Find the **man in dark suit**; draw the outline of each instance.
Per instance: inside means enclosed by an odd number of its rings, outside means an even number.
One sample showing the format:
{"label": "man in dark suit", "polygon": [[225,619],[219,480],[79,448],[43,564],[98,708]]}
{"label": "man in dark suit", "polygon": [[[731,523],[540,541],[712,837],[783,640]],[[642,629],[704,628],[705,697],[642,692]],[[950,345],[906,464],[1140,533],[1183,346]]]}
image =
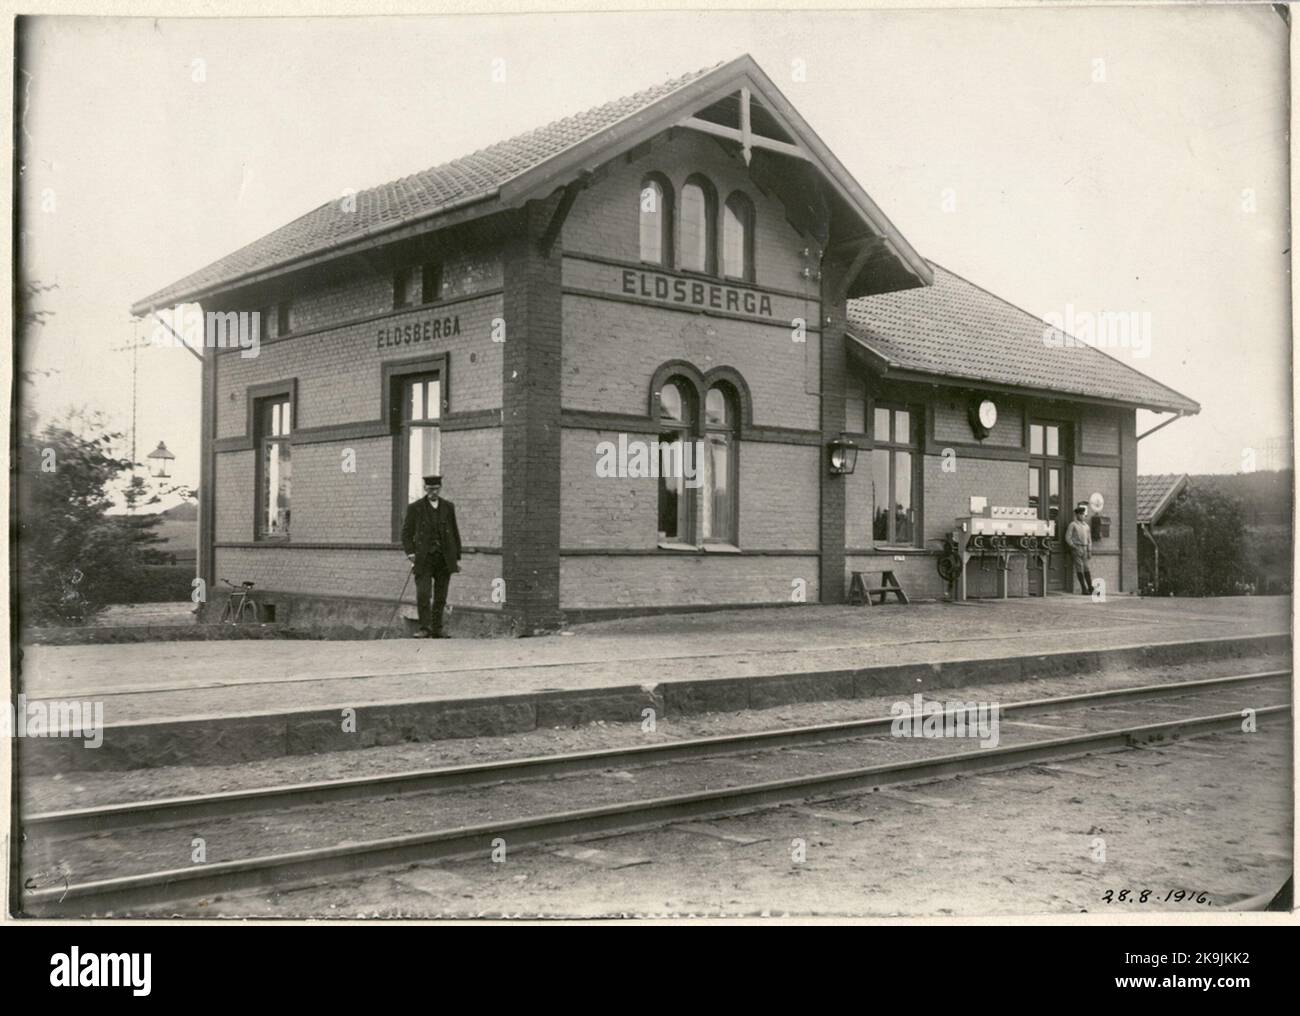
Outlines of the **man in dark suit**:
{"label": "man in dark suit", "polygon": [[451,575],[459,570],[461,544],[453,503],[440,497],[441,477],[436,475],[424,476],[425,496],[408,506],[402,528],[402,544],[408,560],[413,563],[418,609],[419,627],[416,637],[443,638],[442,621]]}

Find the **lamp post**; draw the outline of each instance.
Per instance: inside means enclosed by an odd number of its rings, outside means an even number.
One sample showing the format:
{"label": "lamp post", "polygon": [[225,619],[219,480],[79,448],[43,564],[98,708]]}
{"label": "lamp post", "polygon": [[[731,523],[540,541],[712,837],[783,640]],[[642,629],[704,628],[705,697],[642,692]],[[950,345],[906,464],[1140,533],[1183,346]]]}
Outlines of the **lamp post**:
{"label": "lamp post", "polygon": [[175,456],[167,448],[164,442],[160,441],[156,449],[147,455],[147,459],[151,460],[150,471],[153,478],[171,478],[167,470],[169,461],[174,460]]}

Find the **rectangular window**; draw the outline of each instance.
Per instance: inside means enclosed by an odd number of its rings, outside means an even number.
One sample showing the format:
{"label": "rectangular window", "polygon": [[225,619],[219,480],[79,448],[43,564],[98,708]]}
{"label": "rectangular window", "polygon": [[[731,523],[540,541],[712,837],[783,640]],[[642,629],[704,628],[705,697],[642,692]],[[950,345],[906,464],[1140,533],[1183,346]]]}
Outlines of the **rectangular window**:
{"label": "rectangular window", "polygon": [[406,466],[406,498],[408,503],[418,500],[423,494],[423,476],[441,473],[440,456],[440,425],[442,402],[442,388],[440,376],[435,373],[406,376],[401,379],[402,393],[402,407],[401,438],[403,446],[402,460]]}
{"label": "rectangular window", "polygon": [[282,395],[260,400],[257,407],[258,487],[258,503],[257,536],[262,539],[288,539],[290,530],[291,454],[290,436],[292,424],[290,399]]}
{"label": "rectangular window", "polygon": [[438,262],[429,262],[424,265],[421,272],[421,286],[422,302],[426,304],[442,299],[443,277],[442,263]]}
{"label": "rectangular window", "polygon": [[288,335],[291,331],[291,303],[287,300],[283,300],[277,306],[277,336]]}
{"label": "rectangular window", "polygon": [[1061,449],[1061,426],[1057,424],[1030,424],[1030,455],[1063,456]]}
{"label": "rectangular window", "polygon": [[415,301],[415,286],[419,279],[419,268],[407,268],[400,269],[394,276],[393,289],[393,305],[395,309],[411,306]]}
{"label": "rectangular window", "polygon": [[920,527],[915,507],[915,491],[919,478],[916,468],[916,443],[913,432],[911,411],[905,407],[876,404],[873,413],[873,432],[872,469],[873,503],[872,536],[874,542],[894,546],[916,546],[920,535]]}

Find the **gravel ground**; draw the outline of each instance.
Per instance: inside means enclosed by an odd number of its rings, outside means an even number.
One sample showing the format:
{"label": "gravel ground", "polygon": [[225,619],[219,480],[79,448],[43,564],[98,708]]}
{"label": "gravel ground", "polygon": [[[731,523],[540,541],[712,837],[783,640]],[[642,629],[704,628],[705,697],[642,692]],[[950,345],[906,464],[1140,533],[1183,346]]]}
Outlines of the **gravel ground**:
{"label": "gravel ground", "polygon": [[[1289,726],[1249,735],[1220,734],[1157,748],[1134,749],[989,775],[965,777],[808,806],[789,806],[709,823],[701,829],[674,827],[548,848],[509,850],[503,860],[477,859],[381,870],[361,878],[288,892],[237,894],[176,908],[176,914],[198,917],[406,917],[425,918],[837,916],[851,917],[1154,913],[1164,911],[1210,912],[1252,895],[1277,890],[1291,869],[1292,806]],[[1181,889],[1192,894],[1181,902],[1164,897]]]}
{"label": "gravel ground", "polygon": [[[496,737],[430,742],[279,758],[230,766],[168,767],[129,771],[22,777],[20,784],[24,811],[35,812],[88,807],[96,805],[374,775],[479,762],[666,742],[687,738],[747,732],[887,715],[897,696],[788,705],[776,709],[660,717],[651,731],[639,723],[595,723],[575,728],[557,728]],[[1117,670],[1067,678],[965,686],[935,693],[942,700],[1009,702],[1130,686],[1285,668],[1291,659],[1273,656],[1137,670]]]}

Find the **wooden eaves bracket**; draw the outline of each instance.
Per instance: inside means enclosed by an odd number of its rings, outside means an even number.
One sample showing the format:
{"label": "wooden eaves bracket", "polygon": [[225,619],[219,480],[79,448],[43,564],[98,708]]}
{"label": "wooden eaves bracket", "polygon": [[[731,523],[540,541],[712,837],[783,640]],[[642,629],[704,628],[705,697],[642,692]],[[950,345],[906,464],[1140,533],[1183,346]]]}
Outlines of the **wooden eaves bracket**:
{"label": "wooden eaves bracket", "polygon": [[740,114],[741,126],[739,130],[692,116],[677,122],[679,126],[699,131],[740,143],[746,164],[750,164],[753,148],[759,148],[815,163],[813,156],[800,145],[787,143],[753,133],[751,126],[750,107],[751,95],[749,87],[741,87],[740,92]]}

